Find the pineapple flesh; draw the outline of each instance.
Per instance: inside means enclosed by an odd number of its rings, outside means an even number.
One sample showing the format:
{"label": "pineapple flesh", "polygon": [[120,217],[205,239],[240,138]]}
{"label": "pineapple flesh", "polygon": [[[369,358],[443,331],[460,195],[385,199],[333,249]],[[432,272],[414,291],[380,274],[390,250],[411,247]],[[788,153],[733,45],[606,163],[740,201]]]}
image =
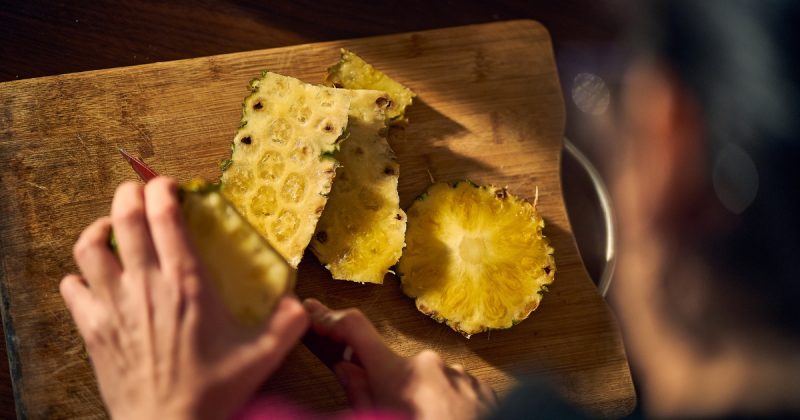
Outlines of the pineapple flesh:
{"label": "pineapple flesh", "polygon": [[342,87],[348,89],[366,89],[384,91],[389,95],[390,101],[386,112],[387,122],[391,124],[403,124],[408,122],[405,113],[406,108],[412,104],[415,93],[408,88],[390,78],[355,54],[345,49],[341,49],[340,61],[328,69],[325,84],[329,86]]}
{"label": "pineapple flesh", "polygon": [[318,220],[324,209],[332,184],[337,163],[332,155],[346,136],[350,96],[347,91],[307,84],[293,78],[265,71],[262,77],[251,82],[251,94],[244,99],[242,121],[233,142],[231,159],[224,163],[221,181],[223,193],[258,231],[265,237],[292,266],[296,268],[313,234]]}
{"label": "pineapple flesh", "polygon": [[247,325],[256,325],[264,320],[271,312],[280,296],[294,288],[295,271],[237,211],[219,192],[216,186],[194,181],[182,188],[182,212],[191,238],[223,301],[237,320]]}
{"label": "pineapple flesh", "polygon": [[336,178],[326,207],[319,222],[310,246],[314,253],[336,279],[380,284],[391,266],[397,262],[402,252],[406,225],[405,213],[400,208],[397,188],[399,173],[399,166],[386,139],[385,112],[389,100],[385,92],[370,90],[351,90],[350,123],[350,135],[334,156],[341,164],[336,173]]}
{"label": "pineapple flesh", "polygon": [[544,222],[533,205],[508,193],[506,189],[489,186],[478,186],[470,182],[434,183],[408,210],[407,246],[397,267],[404,293],[415,300],[419,310],[467,337],[487,330],[508,328],[523,320],[537,308],[548,285],[554,281],[555,267],[553,250],[542,233]]}

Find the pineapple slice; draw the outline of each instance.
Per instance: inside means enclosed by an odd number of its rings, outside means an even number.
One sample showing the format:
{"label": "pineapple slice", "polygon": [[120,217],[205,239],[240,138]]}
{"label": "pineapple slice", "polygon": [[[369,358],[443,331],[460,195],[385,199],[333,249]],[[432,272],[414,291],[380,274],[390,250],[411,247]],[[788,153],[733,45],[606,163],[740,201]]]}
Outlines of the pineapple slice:
{"label": "pineapple slice", "polygon": [[345,138],[351,97],[347,91],[310,85],[293,78],[265,71],[262,77],[251,82],[251,94],[244,99],[242,122],[233,142],[232,158],[223,164],[222,192],[293,267],[297,267],[312,236],[318,220],[324,209],[334,176],[337,163],[332,156],[341,140]]}
{"label": "pineapple slice", "polygon": [[467,337],[487,330],[508,328],[525,319],[539,304],[548,284],[553,282],[555,270],[553,250],[542,233],[544,222],[533,205],[508,193],[506,189],[489,186],[478,186],[469,182],[435,183],[408,209],[407,247],[398,265],[398,269],[404,293],[415,300],[419,310]]}
{"label": "pineapple slice", "polygon": [[399,174],[399,166],[386,139],[385,111],[389,101],[386,92],[368,90],[351,90],[349,137],[334,155],[341,165],[338,169],[328,203],[319,221],[311,246],[313,251],[335,279],[339,279],[381,284],[388,269],[397,262],[402,252],[406,223],[405,213],[400,209],[397,187]]}
{"label": "pineapple slice", "polygon": [[396,124],[407,123],[405,108],[411,105],[416,94],[406,87],[390,78],[352,52],[342,48],[340,61],[328,69],[325,84],[329,86],[342,87],[348,89],[367,89],[385,91],[391,100],[386,114],[388,124]]}
{"label": "pineapple slice", "polygon": [[217,186],[194,181],[182,187],[182,210],[190,237],[224,302],[236,319],[245,324],[253,325],[263,321],[272,310],[279,297],[294,287],[295,271],[247,222],[219,192]]}

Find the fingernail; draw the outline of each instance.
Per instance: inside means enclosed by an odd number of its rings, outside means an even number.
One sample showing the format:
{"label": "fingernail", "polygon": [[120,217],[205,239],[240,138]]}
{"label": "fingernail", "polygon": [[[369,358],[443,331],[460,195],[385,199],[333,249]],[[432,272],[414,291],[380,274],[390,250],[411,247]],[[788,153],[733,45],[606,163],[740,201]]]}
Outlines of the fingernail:
{"label": "fingernail", "polygon": [[308,298],[303,301],[303,305],[307,312],[313,317],[318,318],[327,311],[327,307],[325,307],[322,303],[317,300],[312,298]]}
{"label": "fingernail", "polygon": [[341,385],[341,386],[345,387],[349,384],[349,379],[345,370],[345,369],[342,368],[341,364],[337,364],[336,366],[335,364],[333,371],[338,380]]}

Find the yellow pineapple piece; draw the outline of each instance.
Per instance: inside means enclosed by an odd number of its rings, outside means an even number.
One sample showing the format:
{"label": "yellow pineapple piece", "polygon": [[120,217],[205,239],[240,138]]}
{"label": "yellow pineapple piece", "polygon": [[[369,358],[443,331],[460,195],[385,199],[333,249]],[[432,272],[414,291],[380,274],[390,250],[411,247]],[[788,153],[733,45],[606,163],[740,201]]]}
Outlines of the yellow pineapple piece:
{"label": "yellow pineapple piece", "polygon": [[350,96],[347,91],[307,84],[293,78],[265,71],[262,77],[251,82],[251,94],[244,99],[242,122],[233,142],[232,158],[224,163],[221,180],[223,193],[258,231],[264,236],[293,267],[297,267],[312,236],[318,220],[324,209],[332,184],[337,164],[332,155],[346,136]]}
{"label": "yellow pineapple piece", "polygon": [[406,87],[390,78],[355,54],[345,49],[341,49],[340,61],[328,69],[325,84],[329,86],[342,87],[348,89],[366,89],[384,91],[389,95],[390,101],[386,112],[387,122],[393,124],[406,123],[407,119],[405,115],[406,108],[411,105],[416,94]]}
{"label": "yellow pineapple piece", "polygon": [[200,182],[194,181],[182,188],[182,210],[189,234],[223,301],[240,322],[252,325],[263,321],[272,310],[280,297],[294,287],[295,271],[237,211],[218,191],[218,187]]}
{"label": "yellow pineapple piece", "polygon": [[386,139],[385,111],[389,101],[386,92],[368,90],[351,90],[349,136],[334,156],[340,163],[327,205],[319,221],[311,246],[313,251],[335,279],[339,279],[380,284],[389,268],[397,262],[402,252],[406,223],[405,213],[400,209],[397,187],[399,172],[399,166]]}
{"label": "yellow pineapple piece", "polygon": [[554,281],[555,267],[553,250],[542,233],[544,222],[532,204],[508,193],[506,189],[489,186],[478,186],[469,182],[435,183],[408,210],[407,246],[397,268],[405,294],[415,299],[419,310],[467,337],[487,330],[508,328],[525,319],[537,308],[548,285]]}

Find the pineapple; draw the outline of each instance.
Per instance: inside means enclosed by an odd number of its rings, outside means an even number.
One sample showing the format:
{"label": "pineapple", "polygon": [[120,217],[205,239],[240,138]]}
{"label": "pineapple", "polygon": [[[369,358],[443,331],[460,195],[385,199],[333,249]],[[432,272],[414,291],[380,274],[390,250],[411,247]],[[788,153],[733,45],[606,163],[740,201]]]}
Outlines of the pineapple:
{"label": "pineapple", "polygon": [[293,78],[265,71],[260,79],[253,80],[250,85],[251,93],[244,101],[242,122],[233,142],[231,159],[223,163],[222,192],[291,265],[296,268],[313,234],[317,222],[324,209],[331,188],[337,162],[332,156],[339,144],[347,135],[348,110],[350,106],[350,94],[343,90],[310,85]]}
{"label": "pineapple", "polygon": [[368,89],[384,91],[389,95],[390,101],[386,114],[388,124],[403,124],[408,122],[405,116],[405,109],[412,104],[415,93],[378,70],[355,54],[345,49],[341,49],[340,61],[328,69],[325,84],[329,86],[342,87],[348,89]]}
{"label": "pineapple", "polygon": [[319,221],[311,246],[313,251],[335,279],[339,279],[381,284],[388,269],[397,262],[402,252],[406,223],[405,213],[400,209],[397,187],[399,174],[399,166],[386,139],[385,111],[389,101],[386,93],[372,90],[351,90],[350,136],[333,156],[343,165],[338,168],[328,203]]}
{"label": "pineapple", "polygon": [[294,287],[295,271],[247,222],[219,192],[217,186],[194,181],[182,187],[182,210],[189,234],[223,301],[237,320],[245,324],[252,325],[262,322],[272,310],[279,297]]}
{"label": "pineapple", "polygon": [[408,210],[407,246],[397,268],[405,295],[416,299],[416,305],[419,310],[467,337],[487,330],[508,328],[523,320],[537,308],[548,285],[554,281],[555,266],[553,250],[542,233],[544,222],[533,205],[508,193],[506,189],[489,186],[478,186],[470,182],[434,183]]}

